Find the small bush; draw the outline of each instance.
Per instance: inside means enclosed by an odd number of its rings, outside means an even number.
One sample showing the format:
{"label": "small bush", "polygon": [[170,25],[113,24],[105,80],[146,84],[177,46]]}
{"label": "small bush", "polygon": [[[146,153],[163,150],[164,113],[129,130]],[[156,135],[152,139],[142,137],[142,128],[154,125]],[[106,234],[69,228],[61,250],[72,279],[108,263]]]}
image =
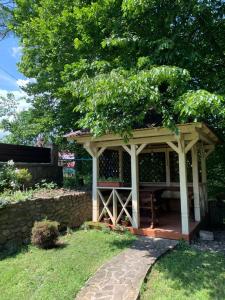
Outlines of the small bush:
{"label": "small bush", "polygon": [[15,166],[14,162],[11,160],[6,163],[3,164],[0,168],[0,192],[4,192],[6,190],[11,190],[15,191],[20,189],[30,182],[32,178],[32,176],[27,169],[17,169]]}
{"label": "small bush", "polygon": [[59,235],[59,231],[58,229],[59,223],[54,221],[46,220],[44,220],[39,222],[35,222],[35,223],[32,229],[32,239],[31,237],[32,244],[40,248],[46,249],[55,247],[58,240]]}
{"label": "small bush", "polygon": [[27,184],[32,180],[32,176],[30,172],[29,173],[28,169],[23,168],[21,169],[17,169],[15,170],[16,176],[16,178],[19,184],[22,185]]}

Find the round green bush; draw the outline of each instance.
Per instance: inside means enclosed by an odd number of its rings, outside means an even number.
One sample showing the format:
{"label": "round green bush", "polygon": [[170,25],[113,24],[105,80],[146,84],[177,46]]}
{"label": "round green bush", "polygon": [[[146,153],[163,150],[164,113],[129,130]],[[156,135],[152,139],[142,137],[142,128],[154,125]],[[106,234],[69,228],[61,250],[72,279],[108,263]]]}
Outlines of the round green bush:
{"label": "round green bush", "polygon": [[59,235],[59,228],[58,230],[59,223],[54,221],[46,220],[42,220],[44,221],[35,222],[33,227],[32,230],[32,239],[31,237],[32,244],[40,248],[46,249],[55,247],[57,243]]}

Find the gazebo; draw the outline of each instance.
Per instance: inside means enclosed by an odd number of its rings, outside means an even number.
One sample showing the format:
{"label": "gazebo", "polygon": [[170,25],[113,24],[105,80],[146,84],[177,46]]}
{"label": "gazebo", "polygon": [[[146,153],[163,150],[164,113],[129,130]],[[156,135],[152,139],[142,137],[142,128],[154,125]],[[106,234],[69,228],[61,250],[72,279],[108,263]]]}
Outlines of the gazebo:
{"label": "gazebo", "polygon": [[[127,142],[118,134],[108,134],[97,137],[93,137],[89,132],[78,131],[66,134],[67,140],[74,140],[78,143],[83,145],[92,158],[93,164],[93,183],[92,190],[93,212],[93,222],[100,222],[106,213],[110,219],[112,226],[119,224],[124,216],[131,222],[129,228],[133,233],[159,237],[178,239],[182,238],[189,240],[200,223],[206,216],[208,211],[207,198],[207,188],[206,159],[220,140],[205,123],[189,123],[187,124],[177,125],[177,134],[168,128],[156,127],[133,130],[132,136]],[[110,178],[115,184],[110,182]]]}

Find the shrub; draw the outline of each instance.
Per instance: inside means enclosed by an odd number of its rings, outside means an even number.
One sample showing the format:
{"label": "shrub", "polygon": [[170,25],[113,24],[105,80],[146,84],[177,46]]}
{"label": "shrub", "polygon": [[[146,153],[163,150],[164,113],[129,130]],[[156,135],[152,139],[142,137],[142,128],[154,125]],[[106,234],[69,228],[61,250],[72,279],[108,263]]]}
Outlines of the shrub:
{"label": "shrub", "polygon": [[39,222],[35,222],[35,223],[32,229],[32,239],[31,237],[32,244],[40,248],[46,249],[55,247],[58,240],[59,235],[59,231],[58,229],[59,223],[54,221],[46,220],[44,220]]}
{"label": "shrub", "polygon": [[23,185],[29,183],[31,181],[32,177],[31,173],[27,170],[29,169],[21,168],[23,169],[17,169],[15,170],[16,176],[16,178],[19,184]]}
{"label": "shrub", "polygon": [[32,176],[27,169],[17,169],[15,166],[14,162],[11,160],[6,163],[0,168],[0,192],[2,192],[6,190],[19,190],[24,184],[29,182],[32,178]]}

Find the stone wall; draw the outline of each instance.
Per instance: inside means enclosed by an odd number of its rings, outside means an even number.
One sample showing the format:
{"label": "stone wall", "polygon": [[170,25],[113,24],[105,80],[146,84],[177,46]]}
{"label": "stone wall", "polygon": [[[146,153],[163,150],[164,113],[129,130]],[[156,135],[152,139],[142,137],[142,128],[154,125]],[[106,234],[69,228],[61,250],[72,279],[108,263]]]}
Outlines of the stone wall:
{"label": "stone wall", "polygon": [[34,222],[46,218],[60,222],[60,229],[66,229],[67,227],[74,228],[80,226],[84,221],[91,220],[92,212],[92,205],[90,193],[84,192],[71,192],[71,193],[61,196],[53,198],[38,199],[28,200],[9,205],[3,208],[0,208],[0,251],[6,250],[14,251],[21,245],[29,243],[30,241],[31,232]]}

